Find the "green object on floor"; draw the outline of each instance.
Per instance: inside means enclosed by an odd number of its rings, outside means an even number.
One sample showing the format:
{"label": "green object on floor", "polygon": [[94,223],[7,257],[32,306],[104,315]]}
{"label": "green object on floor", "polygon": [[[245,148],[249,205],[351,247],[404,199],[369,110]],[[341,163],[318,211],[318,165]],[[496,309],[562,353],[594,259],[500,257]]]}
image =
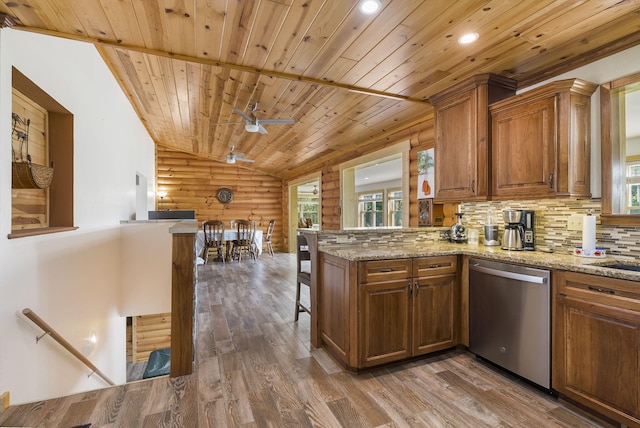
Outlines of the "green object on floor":
{"label": "green object on floor", "polygon": [[170,371],[170,357],[171,355],[170,348],[164,348],[162,349],[155,350],[150,353],[149,360],[143,375],[143,379],[153,378],[159,376],[168,375]]}

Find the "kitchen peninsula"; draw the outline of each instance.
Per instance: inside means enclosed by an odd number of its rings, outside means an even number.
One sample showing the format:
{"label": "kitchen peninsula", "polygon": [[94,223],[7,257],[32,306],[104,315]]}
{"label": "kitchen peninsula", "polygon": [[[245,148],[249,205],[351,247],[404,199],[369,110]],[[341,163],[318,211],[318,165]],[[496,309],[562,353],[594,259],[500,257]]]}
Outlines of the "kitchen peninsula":
{"label": "kitchen peninsula", "polygon": [[[539,251],[507,251],[481,245],[452,244],[440,241],[438,228],[411,229],[352,230],[310,233],[317,241],[317,256],[313,262],[316,290],[312,290],[316,310],[312,315],[312,329],[316,329],[314,346],[326,348],[344,367],[356,371],[457,346],[469,347],[469,260],[473,257],[547,269],[551,270],[552,354],[552,389],[564,397],[580,403],[607,416],[630,425],[640,424],[640,411],[637,398],[640,391],[640,271],[606,267],[621,262],[615,258],[584,258],[558,252],[550,253]],[[632,379],[621,391],[619,379]],[[617,352],[610,352],[614,341]]]}

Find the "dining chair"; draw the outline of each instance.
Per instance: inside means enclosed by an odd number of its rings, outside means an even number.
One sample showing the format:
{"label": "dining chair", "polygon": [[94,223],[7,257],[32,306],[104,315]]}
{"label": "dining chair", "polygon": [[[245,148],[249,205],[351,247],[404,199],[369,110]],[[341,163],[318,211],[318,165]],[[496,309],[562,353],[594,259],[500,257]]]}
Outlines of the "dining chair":
{"label": "dining chair", "polygon": [[253,242],[255,231],[255,222],[251,222],[246,220],[236,220],[235,225],[236,223],[237,236],[233,243],[232,254],[232,258],[236,259],[240,262],[244,254],[256,259],[256,253],[253,249]]}
{"label": "dining chair", "polygon": [[296,241],[297,247],[297,278],[295,310],[294,322],[299,320],[299,313],[304,312],[311,314],[310,306],[306,306],[301,303],[301,285],[304,284],[310,288],[311,276],[311,256],[308,247],[307,239],[302,235],[297,235]]}
{"label": "dining chair", "polygon": [[203,222],[204,244],[204,256],[205,264],[207,263],[210,250],[214,248],[217,252],[218,258],[225,262],[225,254],[224,223],[217,220],[208,220]]}
{"label": "dining chair", "polygon": [[274,256],[274,252],[272,247],[271,236],[272,236],[275,224],[275,220],[271,219],[269,222],[266,234],[263,238],[263,243],[266,243],[267,247],[267,250],[271,256]]}

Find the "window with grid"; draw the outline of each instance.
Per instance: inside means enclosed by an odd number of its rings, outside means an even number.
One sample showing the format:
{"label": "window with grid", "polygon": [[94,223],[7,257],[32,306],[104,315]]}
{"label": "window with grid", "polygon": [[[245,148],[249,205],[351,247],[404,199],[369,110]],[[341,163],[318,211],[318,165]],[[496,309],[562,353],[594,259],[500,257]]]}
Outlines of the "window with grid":
{"label": "window with grid", "polygon": [[627,205],[627,213],[632,214],[640,214],[640,161],[627,163],[626,170],[626,183]]}
{"label": "window with grid", "polygon": [[384,226],[384,195],[382,191],[378,191],[374,192],[362,193],[358,195],[359,227],[379,227]]}
{"label": "window with grid", "polygon": [[318,207],[318,203],[319,199],[317,195],[308,196],[298,195],[298,218],[304,219],[311,218],[314,225],[319,225]]}
{"label": "window with grid", "polygon": [[402,227],[402,190],[392,189],[394,190],[389,189],[387,192],[388,220],[386,225],[391,226]]}

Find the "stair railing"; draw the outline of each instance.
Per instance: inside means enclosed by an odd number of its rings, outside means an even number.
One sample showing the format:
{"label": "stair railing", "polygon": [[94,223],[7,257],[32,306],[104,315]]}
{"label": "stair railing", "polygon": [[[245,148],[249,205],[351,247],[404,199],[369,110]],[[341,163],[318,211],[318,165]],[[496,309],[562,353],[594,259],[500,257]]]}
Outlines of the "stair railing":
{"label": "stair railing", "polygon": [[29,308],[24,308],[22,313],[35,324],[45,332],[41,335],[36,337],[36,344],[44,337],[48,335],[79,360],[92,371],[88,376],[89,377],[95,373],[101,377],[106,383],[112,386],[116,384],[110,379],[79,351],[75,348],[56,331],[47,323]]}

